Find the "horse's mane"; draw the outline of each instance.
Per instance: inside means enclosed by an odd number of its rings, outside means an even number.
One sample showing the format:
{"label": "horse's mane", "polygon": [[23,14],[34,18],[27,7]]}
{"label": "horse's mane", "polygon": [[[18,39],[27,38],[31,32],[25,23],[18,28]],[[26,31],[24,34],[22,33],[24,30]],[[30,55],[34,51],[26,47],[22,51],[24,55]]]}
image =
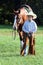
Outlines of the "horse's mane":
{"label": "horse's mane", "polygon": [[32,8],[28,5],[25,4],[21,5],[21,6],[18,10],[24,7],[25,8],[29,8],[27,9],[32,10]]}

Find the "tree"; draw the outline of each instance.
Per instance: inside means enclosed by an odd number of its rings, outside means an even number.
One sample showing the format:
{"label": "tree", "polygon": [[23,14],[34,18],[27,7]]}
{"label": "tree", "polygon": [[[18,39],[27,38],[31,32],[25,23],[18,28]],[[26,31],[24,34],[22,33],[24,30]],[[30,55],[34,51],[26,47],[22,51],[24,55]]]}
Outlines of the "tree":
{"label": "tree", "polygon": [[[43,24],[43,0],[0,0],[0,23],[1,23],[1,20],[5,20],[7,18],[8,19],[8,17],[11,17],[12,20],[13,18],[11,16],[14,16],[11,13],[13,13],[13,9],[18,10],[18,9],[22,4],[27,4],[30,5],[30,7],[33,9],[33,11],[37,14],[38,17],[37,20],[39,25],[41,24],[42,25]],[[7,16],[9,16],[7,17]],[[9,18],[10,19],[10,18]],[[13,21],[13,20],[12,21]],[[41,23],[40,23],[41,22]]]}

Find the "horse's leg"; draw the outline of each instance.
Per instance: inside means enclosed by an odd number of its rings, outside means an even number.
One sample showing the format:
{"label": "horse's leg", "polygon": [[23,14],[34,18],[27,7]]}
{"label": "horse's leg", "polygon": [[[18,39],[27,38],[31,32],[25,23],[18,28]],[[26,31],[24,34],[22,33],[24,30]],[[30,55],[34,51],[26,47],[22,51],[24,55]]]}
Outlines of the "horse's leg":
{"label": "horse's leg", "polygon": [[32,54],[35,55],[35,35],[34,34],[32,35],[33,43],[32,50]]}
{"label": "horse's leg", "polygon": [[34,50],[34,56],[35,54],[35,36],[33,40]]}
{"label": "horse's leg", "polygon": [[21,55],[21,51],[23,47],[24,42],[23,41],[23,32],[21,31],[19,31],[20,41],[20,53]]}
{"label": "horse's leg", "polygon": [[35,56],[35,42],[34,35],[32,35],[29,39],[29,54],[34,54]]}
{"label": "horse's leg", "polygon": [[27,38],[25,33],[23,33],[23,39],[24,43],[23,47],[21,51],[21,54],[24,55],[24,54],[27,55],[28,47],[28,36]]}
{"label": "horse's leg", "polygon": [[26,45],[24,51],[24,52],[25,57],[28,53],[28,46],[29,48],[28,43],[28,37],[26,37],[25,43]]}

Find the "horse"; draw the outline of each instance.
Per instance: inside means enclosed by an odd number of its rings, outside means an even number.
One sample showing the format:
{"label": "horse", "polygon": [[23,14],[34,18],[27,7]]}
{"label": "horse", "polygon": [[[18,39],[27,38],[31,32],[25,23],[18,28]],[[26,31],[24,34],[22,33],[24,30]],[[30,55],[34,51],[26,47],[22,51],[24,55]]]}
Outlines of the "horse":
{"label": "horse", "polygon": [[[18,31],[20,39],[20,44],[21,50],[22,50],[24,42],[23,41],[23,34],[22,27],[26,19],[26,16],[25,15],[21,15],[22,9],[24,12],[23,8],[24,9],[23,7],[21,10],[20,8],[20,15],[17,11],[15,12],[14,10],[15,16],[13,27],[14,31],[16,29]],[[21,51],[20,50],[20,55],[23,55]]]}
{"label": "horse", "polygon": [[[20,54],[23,56],[25,52],[26,45],[28,45],[28,37],[26,37],[24,32],[22,31],[22,27],[24,23],[27,19],[27,16],[25,14],[26,10],[25,12],[25,8],[30,11],[31,10],[32,10],[30,6],[26,5],[27,6],[24,6],[18,10],[20,11],[19,14],[16,10],[15,14],[16,13],[15,17],[16,21],[16,25],[14,25],[14,28],[16,28],[19,34],[21,46],[21,49]],[[28,55],[30,53],[31,54],[35,54],[34,48],[35,42],[34,38],[33,41],[34,43],[32,47],[31,45],[31,41],[30,39],[29,43],[30,41],[29,46]],[[14,21],[14,23],[15,23],[15,22]]]}

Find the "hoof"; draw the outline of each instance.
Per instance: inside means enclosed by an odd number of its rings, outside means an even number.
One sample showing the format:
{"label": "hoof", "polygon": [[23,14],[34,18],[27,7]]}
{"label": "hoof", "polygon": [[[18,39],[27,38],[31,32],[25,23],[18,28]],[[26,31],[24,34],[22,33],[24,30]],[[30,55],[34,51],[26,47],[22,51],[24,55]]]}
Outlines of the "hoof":
{"label": "hoof", "polygon": [[24,56],[24,50],[19,54],[22,56]]}

